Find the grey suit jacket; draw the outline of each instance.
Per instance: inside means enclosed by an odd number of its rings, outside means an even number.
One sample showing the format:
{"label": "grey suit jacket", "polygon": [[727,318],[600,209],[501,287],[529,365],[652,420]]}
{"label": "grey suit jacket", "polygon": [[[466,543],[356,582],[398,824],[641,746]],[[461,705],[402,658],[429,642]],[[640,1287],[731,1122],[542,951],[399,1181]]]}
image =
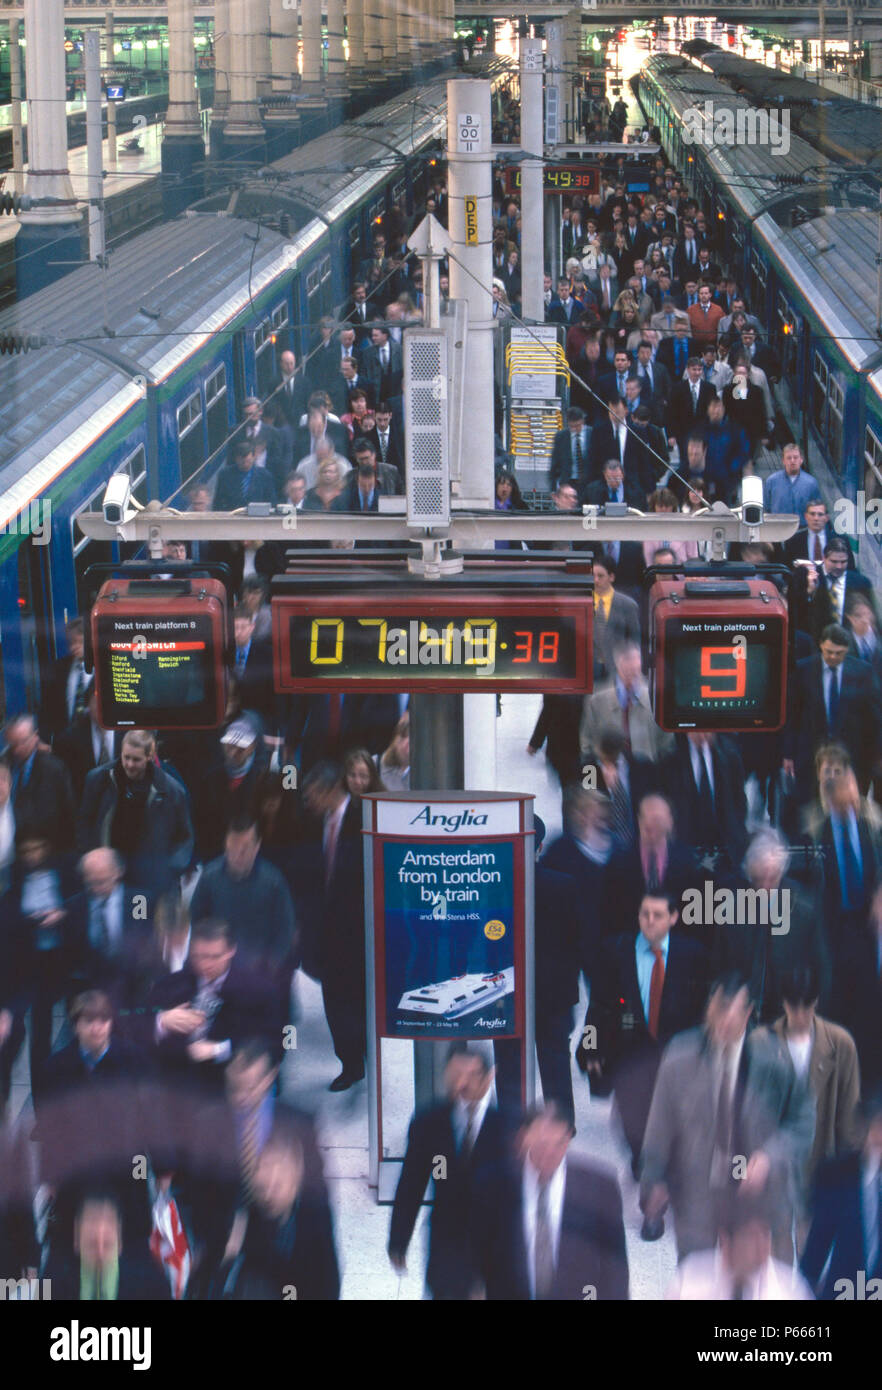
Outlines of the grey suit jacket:
{"label": "grey suit jacket", "polygon": [[[698,1250],[713,1248],[717,1238],[716,1192],[710,1187],[717,1099],[713,1056],[703,1026],[675,1036],[664,1051],[655,1086],[642,1152],[641,1195],[645,1198],[656,1183],[665,1183],[670,1193],[679,1258]],[[794,1190],[813,1145],[815,1125],[815,1101],[807,1084],[797,1079],[784,1042],[773,1032],[762,1028],[746,1035],[736,1095],[744,1084],[733,1132],[733,1147],[745,1160],[761,1149],[772,1162],[766,1192],[776,1225],[782,1232],[790,1230]]]}
{"label": "grey suit jacket", "polygon": [[[636,705],[632,705],[629,720],[629,728],[632,751],[637,756],[655,761],[675,750],[675,736],[662,731],[653,718],[648,689],[644,687]],[[583,752],[596,751],[598,739],[602,731],[610,726],[624,730],[624,720],[614,681],[585,698],[580,733],[580,745]]]}
{"label": "grey suit jacket", "polygon": [[627,642],[640,644],[641,639],[639,609],[635,601],[626,595],[614,590],[608,621],[604,620],[596,609],[594,615],[594,671],[595,681],[610,678],[614,675],[613,653],[617,645]]}

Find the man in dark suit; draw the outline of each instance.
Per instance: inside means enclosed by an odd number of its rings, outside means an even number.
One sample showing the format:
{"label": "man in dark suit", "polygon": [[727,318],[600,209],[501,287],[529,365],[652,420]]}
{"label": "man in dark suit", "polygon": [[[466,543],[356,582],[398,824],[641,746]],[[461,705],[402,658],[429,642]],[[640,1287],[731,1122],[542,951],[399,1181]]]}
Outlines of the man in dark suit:
{"label": "man in dark suit", "polygon": [[491,1103],[492,1070],[481,1053],[460,1049],[451,1054],[444,1073],[446,1099],[415,1115],[410,1127],[407,1148],[394,1201],[388,1245],[389,1258],[398,1272],[406,1271],[406,1255],[429,1181],[434,1179],[434,1200],[430,1221],[429,1254],[425,1281],[434,1299],[468,1299],[480,1284],[478,1252],[475,1248],[475,1222],[474,1185],[479,1174],[487,1168],[493,1174],[504,1171],[510,1158],[513,1135],[507,1119]]}
{"label": "man in dark suit", "polygon": [[617,1180],[611,1170],[573,1157],[567,1153],[574,1131],[569,1121],[552,1102],[530,1115],[522,1128],[519,1147],[523,1162],[516,1169],[484,1170],[477,1183],[475,1228],[486,1299],[494,1301],[520,1301],[623,1300],[628,1298],[628,1268],[621,1198]]}
{"label": "man in dark suit", "polygon": [[618,459],[622,464],[626,479],[646,491],[648,486],[654,486],[655,472],[649,473],[646,451],[640,440],[633,436],[628,423],[628,411],[626,402],[619,397],[609,399],[606,417],[595,424],[592,432],[589,453],[589,482],[601,479],[604,465],[609,459]]}
{"label": "man in dark suit", "polygon": [[366,284],[357,280],[353,285],[351,298],[343,308],[342,320],[355,326],[357,343],[359,351],[370,343],[370,331],[368,325],[380,316],[377,307],[368,297]]}
{"label": "man in dark suit", "polygon": [[233,446],[231,463],[222,467],[217,476],[214,499],[214,510],[219,511],[233,511],[247,506],[249,502],[277,502],[277,492],[272,476],[267,469],[255,468],[255,451],[251,440],[242,440]]}
{"label": "man in dark suit", "polygon": [[97,721],[97,696],[93,677],[86,686],[86,709],[76,716],[72,724],[57,736],[54,744],[55,754],[66,766],[70,776],[75,804],[79,806],[88,774],[101,764],[113,762],[118,755],[122,736],[120,732],[101,728]]}
{"label": "man in dark suit", "polygon": [[545,315],[546,323],[553,324],[562,324],[568,327],[576,323],[583,310],[583,304],[573,296],[569,279],[565,276],[558,279],[557,294],[552,298]]}
{"label": "man in dark suit", "polygon": [[689,359],[697,354],[690,336],[691,328],[687,319],[675,317],[672,336],[662,338],[656,353],[656,361],[668,371],[671,382],[671,391],[676,383],[682,380]]}
{"label": "man in dark suit", "polygon": [[844,628],[831,623],[822,631],[819,655],[799,661],[790,681],[788,718],[783,743],[785,773],[796,777],[796,794],[801,805],[811,801],[815,791],[815,753],[822,743],[836,742],[843,745],[850,755],[862,794],[866,795],[880,757],[880,729],[882,725],[882,706],[872,670],[867,663],[848,656],[849,637]]}
{"label": "man in dark suit", "polygon": [[392,404],[401,396],[403,381],[403,358],[400,344],[391,341],[389,328],[385,325],[376,325],[371,331],[372,345],[363,352],[361,362],[361,373],[374,392],[374,400],[387,401]]}
{"label": "man in dark suit", "polygon": [[855,773],[849,769],[829,779],[823,776],[818,794],[828,809],[815,840],[823,853],[823,902],[825,926],[838,954],[847,936],[865,931],[869,907],[882,875],[882,843],[876,817],[869,804],[861,800]]}
{"label": "man in dark suit", "polygon": [[542,867],[573,880],[576,885],[576,899],[578,904],[577,947],[579,966],[588,982],[592,979],[609,910],[606,888],[606,867],[610,859],[612,840],[609,830],[610,812],[609,798],[597,790],[588,790],[577,782],[564,788],[563,801],[564,832],[549,847],[542,859]]}
{"label": "man in dark suit", "polygon": [[700,1022],[707,985],[707,953],[700,944],[673,931],[679,916],[676,899],[654,888],[643,895],[638,911],[639,930],[612,938],[604,947],[592,982],[591,999],[576,1060],[602,1095],[614,1092],[636,1175],[657,1070],[664,1047],[673,1035]]}
{"label": "man in dark suit", "polygon": [[633,366],[630,355],[625,349],[619,349],[614,353],[613,371],[603,376],[598,384],[598,391],[605,400],[609,401],[617,397],[626,399],[626,383],[633,371]]}
{"label": "man in dark suit", "polygon": [[[641,900],[648,893],[659,892],[680,903],[684,891],[699,882],[699,868],[692,848],[677,836],[671,805],[660,793],[650,792],[637,802],[636,837],[631,847],[617,847],[610,858],[607,876],[608,902],[608,930],[617,933],[627,932],[638,915]],[[678,936],[685,933],[681,922],[677,927]]]}
{"label": "man in dark suit", "polygon": [[867,1296],[856,1292],[856,1282],[862,1274],[865,1281],[882,1279],[882,1199],[879,1176],[882,1153],[882,1092],[878,1088],[863,1100],[861,1110],[866,1137],[860,1151],[828,1162],[818,1173],[813,1200],[813,1219],[801,1261],[801,1270],[820,1300]]}
{"label": "man in dark suit", "polygon": [[[575,1121],[569,1042],[573,1024],[573,1007],[579,1002],[579,903],[575,880],[538,862],[535,869],[534,982],[536,1050],[544,1099],[555,1101],[571,1122]],[[519,1040],[505,1040],[494,1044],[497,1073],[497,1094],[502,1104],[514,1110],[519,1109],[522,1046]],[[545,824],[539,817],[534,817],[534,850],[538,860],[544,844]]]}
{"label": "man in dark suit", "polygon": [[294,429],[298,427],[301,416],[306,411],[309,391],[304,370],[298,372],[296,355],[292,349],[286,349],[279,355],[279,374],[272,383],[272,395],[274,400],[279,403],[288,425]]}
{"label": "man in dark suit", "polygon": [[605,409],[599,398],[599,382],[605,370],[605,363],[601,362],[599,341],[596,334],[587,339],[576,355],[572,363],[573,373],[570,396],[571,405],[582,407],[589,425],[593,425]]}
{"label": "man in dark suit", "polygon": [[238,604],[234,612],[234,635],[235,647],[232,671],[237,681],[241,708],[255,711],[262,717],[269,727],[273,725],[276,707],[276,698],[273,685],[273,666],[271,641],[269,637],[260,638],[255,634],[256,614],[243,604]]}
{"label": "man in dark suit", "polygon": [[571,406],[567,412],[567,426],[556,433],[553,442],[549,482],[551,490],[555,491],[561,482],[572,482],[580,493],[588,477],[588,464],[591,430],[586,421],[585,412],[578,406]]}
{"label": "man in dark suit", "polygon": [[856,593],[871,595],[872,587],[868,579],[849,565],[854,563],[850,547],[844,537],[833,535],[825,543],[821,566],[797,566],[793,582],[793,604],[797,627],[818,642],[824,630],[831,624],[843,624],[847,598]]}
{"label": "man in dark suit", "polygon": [[615,670],[613,655],[616,647],[641,641],[638,605],[633,599],[615,590],[616,563],[605,550],[594,559],[593,568],[595,587],[594,599],[593,654],[595,687],[599,681],[613,677]]}
{"label": "man in dark suit", "polygon": [[293,457],[295,465],[310,454],[314,454],[318,442],[327,438],[333,446],[335,452],[343,458],[347,457],[349,449],[349,435],[345,426],[338,421],[329,419],[331,401],[326,391],[316,391],[309,397],[306,423],[298,427],[294,437]]}
{"label": "man in dark suit", "polygon": [[[817,565],[822,565],[827,544],[834,536],[829,514],[825,502],[816,499],[809,502],[804,511],[805,526],[801,528],[783,544],[783,552],[786,562],[792,566],[796,560],[810,559]],[[854,568],[855,564],[853,553],[849,545],[848,550],[848,569]]]}
{"label": "man in dark suit", "polygon": [[231,928],[225,922],[209,919],[192,925],[188,961],[182,970],[169,975],[154,987],[150,1003],[155,1017],[153,1039],[160,1064],[168,1075],[200,1088],[219,1089],[223,1083],[223,1071],[237,1042],[252,1037],[264,1037],[280,1055],[284,1020],[279,1011],[276,991],[239,962]]}
{"label": "man in dark suit", "polygon": [[659,767],[661,783],[674,808],[675,819],[681,838],[700,853],[715,851],[720,862],[733,871],[740,865],[747,845],[747,808],[744,790],[744,773],[737,745],[725,735],[697,732],[677,736],[677,748]]}
{"label": "man in dark suit", "polygon": [[397,469],[401,479],[405,477],[405,444],[400,426],[388,402],[381,400],[374,413],[376,422],[373,428],[361,437],[366,439],[373,447],[378,464]]}
{"label": "man in dark suit", "polygon": [[765,373],[770,385],[780,380],[780,365],[776,356],[770,348],[757,342],[756,329],[748,323],[741,330],[741,351],[747,356],[750,366],[757,368]]}
{"label": "man in dark suit", "polygon": [[853,1037],[858,1050],[861,1081],[866,1094],[882,1085],[882,886],[877,886],[870,905],[866,931],[846,932],[837,943],[834,960],[834,987],[831,1017],[846,1027]]}
{"label": "man in dark suit", "polygon": [[76,617],[67,622],[65,628],[68,655],[54,662],[43,692],[39,722],[44,738],[54,740],[56,736],[70,725],[77,715],[85,709],[88,679],[84,666],[84,626],[82,618]]}
{"label": "man in dark suit", "polygon": [[663,363],[653,357],[653,347],[650,341],[644,340],[638,345],[636,370],[638,376],[642,378],[648,387],[649,397],[647,404],[657,401],[663,405],[669,400],[672,384],[670,373]]}
{"label": "man in dark suit", "polygon": [[[602,478],[589,483],[582,493],[581,499],[584,504],[601,506],[609,502],[623,502],[632,507],[642,509],[645,504],[645,494],[637,483],[629,478],[626,483],[621,463],[617,458],[613,457],[605,461],[602,468]],[[637,545],[642,557],[642,546]],[[624,542],[623,547],[630,543]]]}
{"label": "man in dark suit", "polygon": [[674,251],[673,264],[674,277],[684,283],[691,279],[697,279],[699,275],[699,251],[700,243],[697,239],[695,225],[690,222],[684,222],[682,239],[678,243]]}
{"label": "man in dark suit", "polygon": [[312,968],[321,978],[325,1015],[342,1072],[328,1087],[335,1092],[346,1091],[363,1078],[366,1035],[364,908],[364,876],[360,810],[350,799],[339,764],[323,762],[314,767],[304,781],[304,802],[312,818],[315,834],[303,843],[309,859],[304,861],[304,891],[308,894],[307,949],[314,957]]}
{"label": "man in dark suit", "polygon": [[244,403],[244,422],[233,439],[244,438],[253,445],[256,467],[266,469],[275,484],[276,491],[280,496],[286,478],[293,465],[282,435],[263,420],[262,402],[256,397],[247,397]]}
{"label": "man in dark suit", "polygon": [[702,363],[700,357],[694,356],[689,358],[687,365],[688,380],[676,380],[672,388],[665,419],[669,447],[677,444],[682,462],[687,458],[686,442],[689,435],[701,428],[707,416],[709,405],[716,397],[716,391],[710,383],[702,379]]}
{"label": "man in dark suit", "polygon": [[69,1301],[165,1301],[171,1298],[169,1282],[149,1250],[146,1236],[135,1241],[123,1240],[123,1221],[119,1203],[111,1194],[90,1192],[83,1198],[77,1214],[73,1250],[53,1246],[45,1272],[47,1280],[51,1282],[54,1298]]}
{"label": "man in dark suit", "polygon": [[392,495],[392,490],[378,479],[377,465],[372,453],[365,452],[357,465],[351,472],[345,483],[342,491],[332,504],[332,510],[337,511],[368,513],[377,513],[379,509],[379,496],[384,495]]}
{"label": "man in dark suit", "polygon": [[56,850],[72,848],[75,812],[70,780],[65,764],[58,758],[40,749],[37,726],[34,717],[26,714],[11,718],[5,727],[6,759],[12,778],[11,798],[17,824],[28,823],[39,825]]}

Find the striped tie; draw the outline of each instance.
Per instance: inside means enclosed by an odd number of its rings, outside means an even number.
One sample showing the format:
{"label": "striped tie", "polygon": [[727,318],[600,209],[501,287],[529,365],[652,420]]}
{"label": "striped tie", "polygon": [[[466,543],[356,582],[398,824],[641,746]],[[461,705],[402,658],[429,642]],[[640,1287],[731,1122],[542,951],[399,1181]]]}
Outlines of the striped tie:
{"label": "striped tie", "polygon": [[258,1130],[259,1106],[247,1113],[240,1143],[240,1170],[242,1192],[247,1202],[251,1202],[254,1197],[254,1180],[258,1159]]}

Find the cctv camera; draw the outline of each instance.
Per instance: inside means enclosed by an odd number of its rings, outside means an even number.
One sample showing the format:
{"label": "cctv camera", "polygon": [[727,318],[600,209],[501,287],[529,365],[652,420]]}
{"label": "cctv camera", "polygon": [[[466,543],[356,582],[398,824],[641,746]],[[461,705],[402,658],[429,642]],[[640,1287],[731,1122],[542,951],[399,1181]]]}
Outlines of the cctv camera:
{"label": "cctv camera", "polygon": [[103,501],[103,511],[105,522],[111,525],[119,525],[131,519],[135,515],[135,510],[131,504],[131,481],[127,473],[116,473],[110,479],[105,490]]}
{"label": "cctv camera", "polygon": [[741,492],[741,517],[743,524],[753,527],[761,525],[764,518],[763,486],[761,478],[754,476],[743,477]]}

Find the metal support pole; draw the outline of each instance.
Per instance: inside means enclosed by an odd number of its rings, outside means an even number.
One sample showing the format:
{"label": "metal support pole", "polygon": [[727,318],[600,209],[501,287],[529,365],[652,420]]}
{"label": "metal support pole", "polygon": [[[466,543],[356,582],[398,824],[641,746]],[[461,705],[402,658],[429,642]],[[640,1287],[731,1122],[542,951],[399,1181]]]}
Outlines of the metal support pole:
{"label": "metal support pole", "polygon": [[21,194],[24,186],[24,149],[22,127],[22,82],[20,38],[20,21],[16,18],[11,18],[9,24],[12,143],[13,183],[15,194]]}
{"label": "metal support pole", "polygon": [[824,69],[825,71],[824,59],[826,43],[826,29],[825,0],[819,0],[818,8],[819,12],[819,56],[818,79],[819,84],[823,83]]}
{"label": "metal support pole", "polygon": [[257,98],[257,86],[254,59],[255,48],[252,27],[253,16],[250,0],[230,0],[230,102],[224,125],[224,144],[227,153],[238,154],[250,159],[261,159],[264,133]]}
{"label": "metal support pole", "polygon": [[26,45],[26,88],[28,104],[28,168],[23,192],[39,205],[20,215],[20,228],[15,242],[17,290],[22,297],[56,279],[81,258],[80,230],[81,218],[69,175],[67,138],[64,0],[26,0],[24,13]]}
{"label": "metal support pole", "polygon": [[522,223],[521,246],[522,274],[522,313],[526,320],[544,321],[543,276],[544,271],[543,114],[543,58],[541,41],[521,39],[521,56],[520,80],[521,98],[521,144],[526,154],[538,157],[524,159],[521,166],[521,203]]}
{"label": "metal support pole", "polygon": [[469,324],[462,414],[469,423],[469,446],[462,457],[461,497],[491,510],[494,505],[494,404],[493,399],[495,322],[492,316],[492,195],[491,94],[489,81],[456,78],[448,82],[448,130],[447,153],[449,175],[450,297],[468,302]]}
{"label": "metal support pole", "polygon": [[91,261],[101,261],[105,252],[104,206],[103,199],[101,82],[100,69],[100,35],[98,29],[87,29],[84,35],[86,98],[87,152],[87,178],[89,194],[88,220],[89,236],[89,256]]}
{"label": "metal support pole", "polygon": [[[117,134],[117,115],[115,103],[108,102],[106,114],[107,122],[107,148],[106,161],[108,172],[115,172],[118,167]],[[105,14],[105,60],[107,67],[113,67],[115,57],[114,50],[115,46],[114,35],[114,16],[111,10]]]}
{"label": "metal support pole", "polygon": [[210,130],[210,141],[212,156],[219,157],[223,142],[223,132],[230,100],[230,73],[231,59],[230,36],[230,0],[215,0],[214,11],[214,90],[212,116]]}

